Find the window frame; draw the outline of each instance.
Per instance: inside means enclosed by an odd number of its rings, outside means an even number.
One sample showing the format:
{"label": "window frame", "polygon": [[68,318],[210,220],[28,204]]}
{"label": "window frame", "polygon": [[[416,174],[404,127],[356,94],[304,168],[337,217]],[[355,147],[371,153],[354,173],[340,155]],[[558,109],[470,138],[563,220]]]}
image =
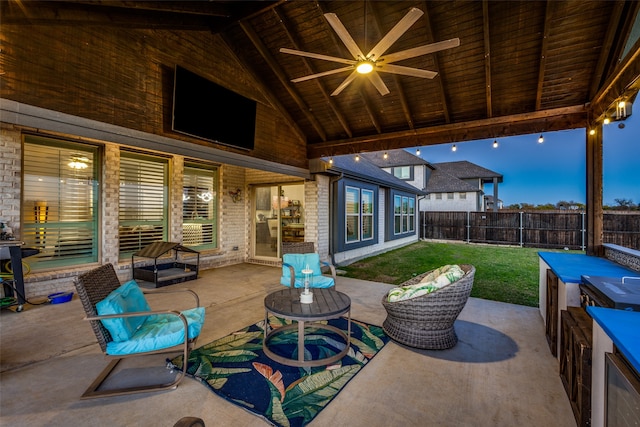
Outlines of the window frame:
{"label": "window frame", "polygon": [[[81,265],[98,261],[100,242],[99,238],[100,218],[100,187],[102,155],[102,146],[77,142],[45,136],[25,134],[23,138],[23,159],[22,176],[23,188],[21,196],[21,237],[27,246],[37,248],[40,252],[30,257],[29,263],[32,270]],[[55,204],[47,206],[44,215],[35,205],[33,214],[39,216],[32,221],[27,221],[27,198],[36,192],[47,193],[47,199],[52,200],[51,187],[44,184],[40,190],[29,182],[31,173],[26,158],[30,149],[35,150],[37,146],[58,150],[58,172],[55,176],[57,191],[54,196]],[[63,174],[64,170],[62,156],[70,156],[70,158],[86,158],[86,163],[91,165],[90,177],[86,175],[81,178]],[[73,195],[65,197],[65,183],[84,190],[87,203],[83,205],[78,203],[80,192],[72,191]],[[84,208],[87,221],[71,221],[65,218],[81,215]],[[43,165],[39,164],[38,171],[34,176],[42,175]],[[47,168],[52,164],[51,158],[46,160]],[[58,206],[56,211],[49,210],[54,206]],[[50,217],[57,215],[57,221]],[[75,183],[68,183],[71,178]],[[43,177],[36,180],[41,182]],[[43,214],[44,222],[40,219]]]}
{"label": "window frame", "polygon": [[[185,160],[183,171],[183,183],[182,187],[183,201],[183,208],[181,224],[182,228],[184,245],[196,250],[217,249],[219,246],[219,186],[219,165],[209,164],[205,164],[188,160]],[[188,170],[198,171],[198,175],[205,176],[208,171],[211,175],[212,182],[211,189],[213,193],[210,208],[210,218],[192,218],[189,222],[185,222],[185,192]],[[210,225],[211,229],[211,241],[206,243],[196,244],[188,244],[188,239],[185,232],[185,225],[190,224]],[[200,210],[198,205],[196,205],[196,210]]]}
{"label": "window frame", "polygon": [[[334,232],[334,238],[338,251],[340,252],[376,244],[378,241],[377,223],[379,214],[378,211],[378,197],[379,189],[376,185],[349,179],[344,179],[337,183],[337,190],[335,196],[335,202],[337,223]],[[348,223],[353,224],[355,223],[357,228],[357,237],[349,239],[348,232],[347,227]],[[347,194],[357,195],[351,203],[356,203],[352,212],[347,212]],[[352,218],[351,223],[347,218]]]}
{"label": "window frame", "polygon": [[391,189],[389,200],[389,204],[387,210],[389,213],[387,221],[387,239],[391,240],[408,237],[416,234],[416,208],[417,204],[416,195],[402,191]]}
{"label": "window frame", "polygon": [[[120,149],[120,173],[119,177],[120,183],[118,222],[118,232],[119,242],[118,247],[119,259],[125,259],[132,256],[136,252],[154,241],[157,241],[159,236],[162,241],[167,241],[170,226],[169,215],[170,194],[169,189],[169,158],[151,154],[142,153]],[[127,183],[123,181],[123,172],[126,173],[122,158],[137,162],[138,168],[143,163],[162,165],[162,201],[160,202],[162,214],[160,219],[123,219],[123,209],[130,209],[138,215],[147,216],[141,208],[139,199],[144,196],[140,190],[141,185],[139,180],[131,183],[138,188],[130,194],[124,195]],[[129,205],[123,204],[123,197],[132,197],[136,197],[136,202]],[[123,236],[132,236],[132,239],[126,239],[134,243],[125,245],[123,241]],[[142,169],[137,169],[138,176]],[[138,237],[135,246],[136,232]],[[158,218],[158,211],[154,214]],[[127,213],[125,218],[132,214]]]}

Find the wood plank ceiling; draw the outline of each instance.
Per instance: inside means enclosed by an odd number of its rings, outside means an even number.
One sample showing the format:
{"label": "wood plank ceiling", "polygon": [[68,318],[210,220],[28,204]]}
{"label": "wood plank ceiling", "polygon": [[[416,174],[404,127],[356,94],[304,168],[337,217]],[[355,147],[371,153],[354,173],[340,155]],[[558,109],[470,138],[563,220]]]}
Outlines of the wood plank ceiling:
{"label": "wood plank ceiling", "polygon": [[[309,158],[350,153],[383,150],[585,127],[589,120],[602,114],[619,93],[602,94],[606,88],[626,89],[629,82],[610,83],[614,75],[620,71],[620,59],[640,3],[635,1],[527,1],[298,1],[210,2],[61,1],[38,2],[38,8],[50,11],[50,21],[69,23],[72,18],[85,25],[123,25],[218,33],[253,77],[274,108],[280,109],[307,143]],[[461,46],[401,61],[397,64],[438,72],[434,79],[378,73],[391,93],[381,96],[369,80],[360,76],[336,97],[330,95],[350,73],[344,72],[296,83],[292,79],[340,68],[342,64],[280,53],[283,47],[343,58],[353,58],[325,18],[324,13],[335,13],[362,50],[367,53],[413,6],[425,13],[387,51],[391,53],[435,42],[459,37]],[[631,53],[636,57],[628,75],[638,74],[637,43]],[[597,110],[589,103],[598,99]]]}

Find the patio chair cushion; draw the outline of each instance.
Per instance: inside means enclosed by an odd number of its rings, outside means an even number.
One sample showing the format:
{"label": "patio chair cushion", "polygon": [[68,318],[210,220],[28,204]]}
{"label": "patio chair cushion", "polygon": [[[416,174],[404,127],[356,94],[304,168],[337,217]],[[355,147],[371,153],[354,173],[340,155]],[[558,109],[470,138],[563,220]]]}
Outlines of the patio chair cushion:
{"label": "patio chair cushion", "polygon": [[318,253],[288,253],[283,255],[283,264],[282,269],[281,284],[285,286],[290,286],[291,280],[291,271],[288,266],[294,267],[295,281],[294,287],[299,288],[304,287],[305,274],[301,271],[308,268],[311,270],[312,282],[310,286],[314,288],[328,288],[335,285],[333,277],[326,277],[322,275],[320,258]]}
{"label": "patio chair cushion", "polygon": [[419,283],[407,286],[394,288],[389,291],[388,296],[388,301],[393,302],[406,300],[418,297],[438,290],[458,280],[464,276],[464,271],[457,265],[446,265],[434,270],[422,279]]}
{"label": "patio chair cushion", "polygon": [[[141,289],[135,281],[131,280],[123,284],[112,292],[104,299],[96,304],[96,308],[98,315],[106,315],[139,312],[145,312],[152,311]],[[143,324],[148,316],[141,316],[137,317],[116,318],[100,320],[111,335],[115,342],[125,341],[131,338],[139,327]]]}
{"label": "patio chair cushion", "polygon": [[[107,348],[106,353],[110,355],[124,355],[143,352],[159,350],[179,345],[184,342],[184,324],[177,314],[161,313],[147,316],[144,322],[129,340],[118,342],[114,341],[107,343]],[[191,339],[198,337],[205,319],[205,307],[196,307],[181,312],[186,318],[188,325],[188,338]]]}

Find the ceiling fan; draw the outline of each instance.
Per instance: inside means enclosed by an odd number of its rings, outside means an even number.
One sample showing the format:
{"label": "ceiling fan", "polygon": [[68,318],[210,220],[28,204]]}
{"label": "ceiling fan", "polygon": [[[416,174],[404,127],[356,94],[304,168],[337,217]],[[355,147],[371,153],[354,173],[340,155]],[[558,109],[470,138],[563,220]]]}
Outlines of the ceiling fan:
{"label": "ceiling fan", "polygon": [[352,70],[351,74],[335,89],[331,96],[335,96],[342,92],[359,74],[366,75],[377,90],[383,96],[389,93],[389,90],[377,72],[383,72],[416,77],[433,79],[437,74],[436,72],[392,64],[395,62],[459,46],[460,42],[459,38],[452,39],[425,45],[390,54],[384,55],[388,48],[404,34],[424,13],[418,8],[411,8],[407,14],[374,46],[368,54],[365,56],[335,13],[325,13],[324,16],[355,59],[349,59],[285,48],[281,48],[279,52],[295,55],[345,64],[348,66],[290,80],[295,83]]}

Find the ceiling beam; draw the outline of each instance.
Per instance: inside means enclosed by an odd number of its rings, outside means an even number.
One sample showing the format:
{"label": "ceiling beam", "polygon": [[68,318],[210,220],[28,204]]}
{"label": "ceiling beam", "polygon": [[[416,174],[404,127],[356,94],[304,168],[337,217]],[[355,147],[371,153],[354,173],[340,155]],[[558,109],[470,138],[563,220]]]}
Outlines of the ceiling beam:
{"label": "ceiling beam", "polygon": [[486,101],[487,117],[490,118],[493,116],[492,111],[492,96],[491,75],[492,77],[491,68],[491,54],[490,31],[488,0],[483,0],[482,7],[483,5],[483,21],[484,47],[485,53],[484,57],[485,69],[485,87]]}
{"label": "ceiling beam", "polygon": [[271,107],[279,112],[301,140],[306,142],[306,138],[305,134],[296,122],[264,82],[259,75],[254,72],[251,68],[237,53],[233,48],[233,43],[226,37],[225,33],[220,33],[219,35],[224,43],[227,47],[228,51],[232,53],[235,59],[242,67],[247,74],[249,74],[254,81],[258,89],[268,101]]}
{"label": "ceiling beam", "polygon": [[640,38],[635,44],[633,49],[627,55],[623,63],[619,64],[616,71],[605,83],[601,89],[592,100],[590,104],[590,122],[594,123],[602,119],[604,115],[620,97],[624,96],[629,97],[634,96],[640,89]]}
{"label": "ceiling beam", "polygon": [[606,66],[611,63],[611,57],[614,52],[614,44],[615,38],[621,24],[622,15],[624,7],[624,1],[617,1],[612,4],[612,12],[607,31],[602,44],[599,58],[590,83],[589,99],[593,99],[601,85]]}
{"label": "ceiling beam", "polygon": [[[329,105],[331,109],[343,128],[348,137],[352,137],[353,134],[345,116],[339,109],[333,97],[331,97],[329,92],[318,77],[317,79],[313,79],[324,99]],[[303,50],[297,37],[293,35],[289,28],[288,22],[285,17],[280,14],[274,7],[273,12],[280,23],[286,35],[294,49],[299,50]],[[298,58],[302,60],[306,67],[309,74],[310,75],[318,73],[311,65],[309,60],[305,57],[299,56]]]}
{"label": "ceiling beam", "polygon": [[[432,58],[434,62],[434,71],[438,72],[438,78],[436,79],[438,92],[442,105],[443,114],[445,123],[451,123],[449,104],[444,87],[444,76],[439,66],[438,56],[437,53],[432,53]],[[423,1],[423,7],[424,17],[427,23],[427,38],[432,42],[436,41],[433,31],[432,22],[429,13],[428,3]]]}
{"label": "ceiling beam", "polygon": [[[397,93],[396,93],[400,100],[400,103],[408,125],[408,129],[414,129],[414,124],[410,108],[403,88],[401,84],[398,76],[394,74],[390,74],[391,77],[396,87]],[[380,26],[380,17],[378,12],[374,7],[375,3],[371,3],[371,9],[374,20],[375,27],[378,33],[381,33]]]}
{"label": "ceiling beam", "polygon": [[308,144],[308,159],[332,155],[349,154],[355,152],[369,152],[440,144],[475,140],[487,138],[502,137],[538,133],[537,129],[544,128],[546,132],[580,128],[586,128],[588,111],[586,105],[567,107],[473,121],[443,125],[409,131],[402,131],[320,143]]}
{"label": "ceiling beam", "polygon": [[292,98],[296,103],[301,111],[311,123],[314,129],[323,141],[327,141],[327,135],[323,128],[314,115],[310,113],[308,105],[304,102],[295,89],[291,86],[288,78],[268,50],[251,26],[246,24],[243,20],[238,23],[242,29],[276,76]]}
{"label": "ceiling beam", "polygon": [[540,54],[537,89],[535,103],[535,110],[537,111],[541,109],[542,103],[542,96],[544,88],[544,84],[546,68],[546,62],[548,47],[549,32],[551,25],[552,12],[548,2],[544,3],[545,10],[545,16],[542,43]]}
{"label": "ceiling beam", "polygon": [[[343,42],[337,37],[335,32],[326,19],[324,19],[324,14],[327,11],[324,2],[316,1],[317,10],[321,12],[323,16],[324,27],[323,32],[330,35],[332,41],[337,50],[342,53],[342,58],[352,58],[351,53],[346,48]],[[363,90],[358,90],[358,94],[362,99],[365,106],[365,109],[373,125],[379,134],[381,131],[381,127],[380,123],[371,107],[371,103],[366,94]],[[361,81],[363,79],[356,79]],[[353,38],[355,36],[351,34]]]}

